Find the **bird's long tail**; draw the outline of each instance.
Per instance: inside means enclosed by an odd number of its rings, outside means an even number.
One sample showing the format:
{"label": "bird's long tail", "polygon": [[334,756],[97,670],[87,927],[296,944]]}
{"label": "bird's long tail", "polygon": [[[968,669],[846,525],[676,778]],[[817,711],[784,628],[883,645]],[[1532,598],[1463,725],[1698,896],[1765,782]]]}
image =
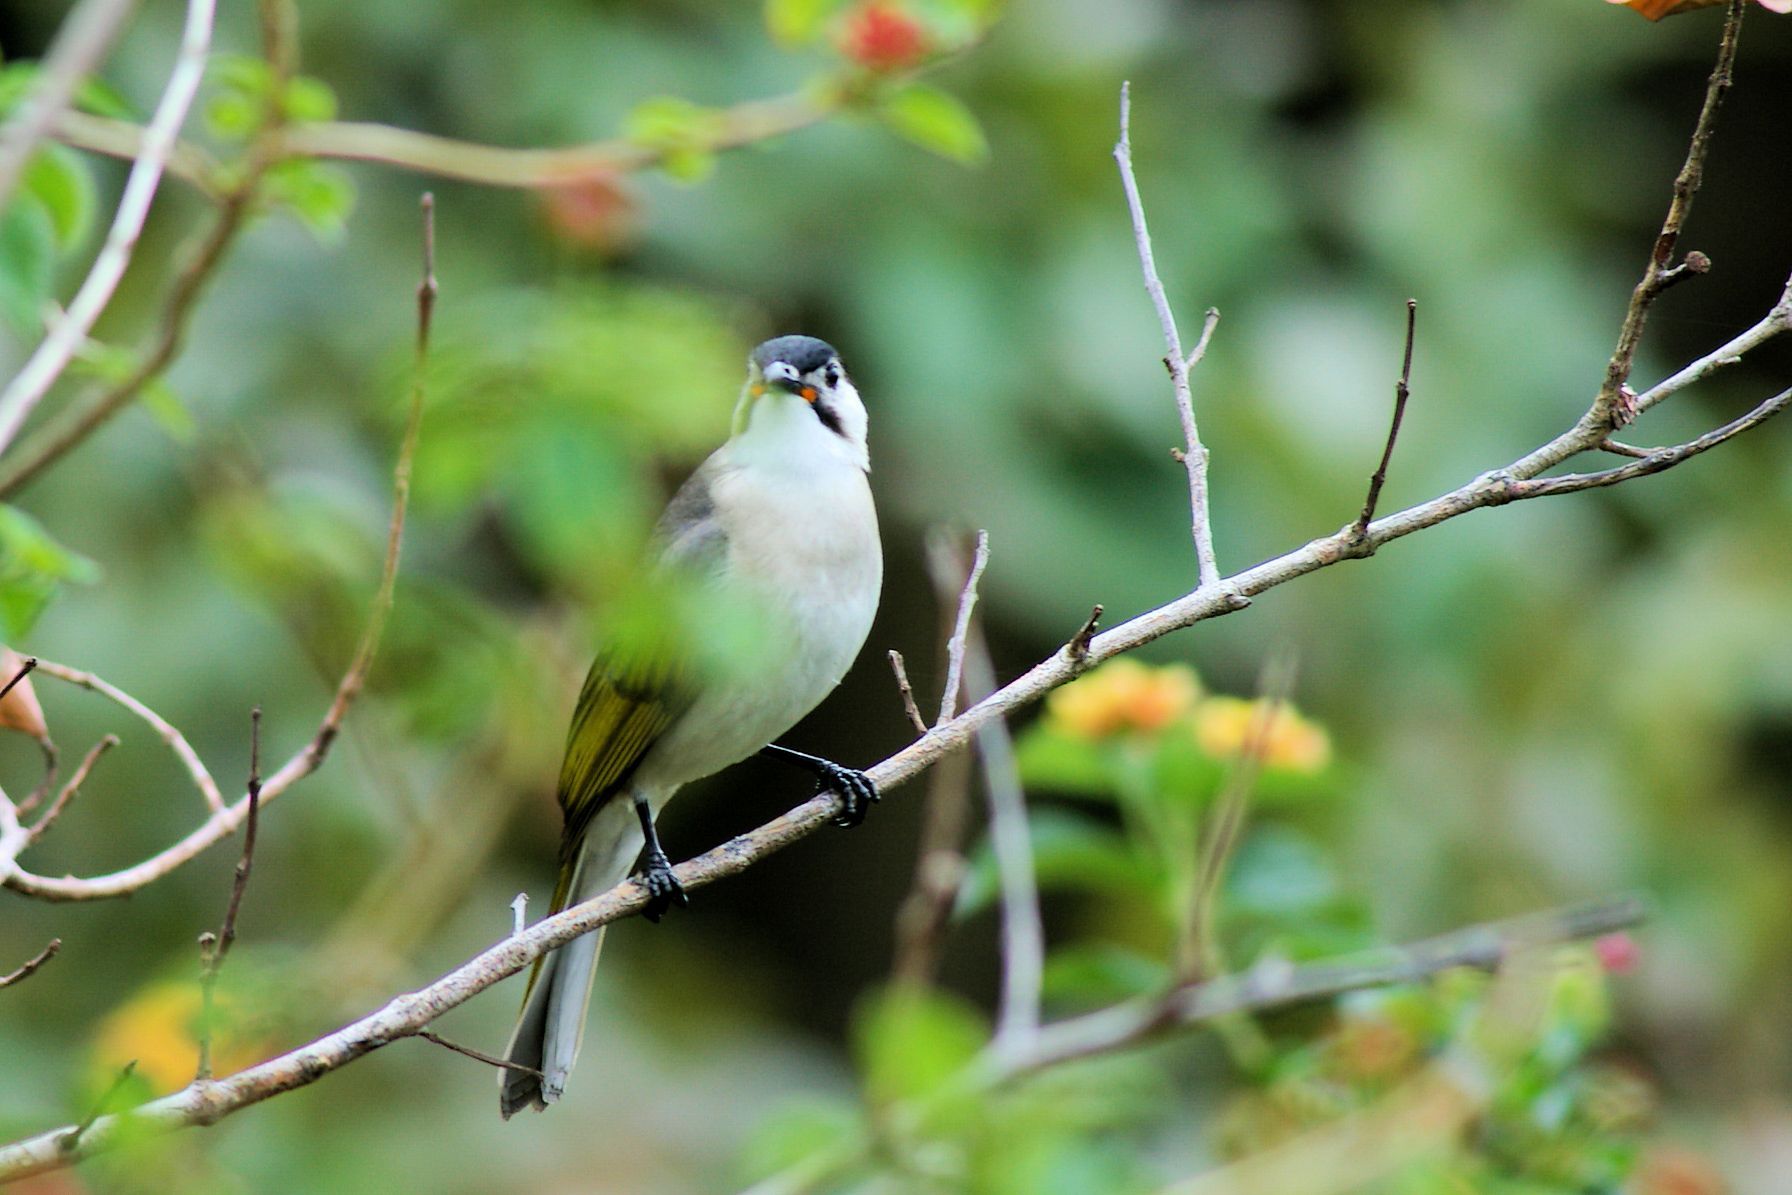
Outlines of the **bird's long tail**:
{"label": "bird's long tail", "polygon": [[[541,1111],[559,1098],[580,1048],[604,926],[537,960],[518,1023],[505,1052],[506,1061],[529,1070],[505,1069],[500,1072],[500,1111],[506,1119],[525,1107]],[[619,794],[592,822],[578,856],[563,863],[549,915],[601,893],[626,878],[643,843],[641,829],[625,794]]]}

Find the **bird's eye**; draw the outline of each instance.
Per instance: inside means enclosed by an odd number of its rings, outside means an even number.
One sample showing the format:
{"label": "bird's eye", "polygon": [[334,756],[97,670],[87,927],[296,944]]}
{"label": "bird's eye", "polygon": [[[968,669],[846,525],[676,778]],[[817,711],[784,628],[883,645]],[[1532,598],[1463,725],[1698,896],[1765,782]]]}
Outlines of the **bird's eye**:
{"label": "bird's eye", "polygon": [[829,364],[824,371],[824,377],[826,384],[829,388],[833,388],[838,384],[840,373],[838,367],[833,364]]}

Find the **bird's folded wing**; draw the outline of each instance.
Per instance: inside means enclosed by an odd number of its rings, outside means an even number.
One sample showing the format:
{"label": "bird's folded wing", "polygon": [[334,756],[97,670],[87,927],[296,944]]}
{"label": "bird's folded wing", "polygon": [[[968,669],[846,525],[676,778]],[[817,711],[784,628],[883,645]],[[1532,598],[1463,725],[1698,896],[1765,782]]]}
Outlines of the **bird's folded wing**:
{"label": "bird's folded wing", "polygon": [[687,705],[669,665],[649,660],[625,664],[613,657],[598,659],[585,681],[573,715],[559,781],[559,800],[566,818],[561,849],[565,865],[574,862],[592,818],[621,789],[649,749]]}

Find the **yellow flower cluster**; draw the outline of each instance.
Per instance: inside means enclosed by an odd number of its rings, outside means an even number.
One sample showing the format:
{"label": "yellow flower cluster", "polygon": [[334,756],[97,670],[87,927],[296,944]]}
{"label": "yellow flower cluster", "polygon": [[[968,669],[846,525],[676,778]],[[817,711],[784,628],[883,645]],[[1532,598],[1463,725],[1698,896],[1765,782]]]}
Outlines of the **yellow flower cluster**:
{"label": "yellow flower cluster", "polygon": [[1054,691],[1048,699],[1048,715],[1059,728],[1075,737],[1092,740],[1129,732],[1153,733],[1187,716],[1201,696],[1201,687],[1192,668],[1177,664],[1155,668],[1121,657],[1099,667],[1083,677]]}
{"label": "yellow flower cluster", "polygon": [[1206,753],[1217,758],[1233,758],[1254,753],[1265,767],[1310,774],[1323,770],[1331,761],[1331,743],[1324,728],[1300,715],[1289,704],[1261,699],[1250,700],[1234,697],[1214,697],[1204,701],[1196,711],[1194,729],[1197,742]]}
{"label": "yellow flower cluster", "polygon": [[1286,704],[1224,696],[1205,696],[1194,670],[1183,664],[1154,667],[1122,657],[1051,693],[1047,705],[1049,722],[1056,730],[1082,740],[1097,740],[1125,734],[1156,734],[1179,724],[1186,725],[1203,751],[1214,758],[1233,759],[1254,750],[1265,767],[1309,774],[1320,772],[1331,762],[1331,743],[1325,730]]}

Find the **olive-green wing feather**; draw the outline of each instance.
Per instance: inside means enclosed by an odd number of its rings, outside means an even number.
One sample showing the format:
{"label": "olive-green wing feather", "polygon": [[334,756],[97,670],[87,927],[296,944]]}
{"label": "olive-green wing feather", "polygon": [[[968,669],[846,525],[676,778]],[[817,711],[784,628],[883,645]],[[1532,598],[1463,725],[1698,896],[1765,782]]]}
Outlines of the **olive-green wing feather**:
{"label": "olive-green wing feather", "polygon": [[679,693],[672,666],[654,661],[621,668],[614,659],[599,658],[583,685],[572,719],[557,791],[564,816],[562,861],[574,863],[592,819],[623,787],[643,757],[689,702]]}

